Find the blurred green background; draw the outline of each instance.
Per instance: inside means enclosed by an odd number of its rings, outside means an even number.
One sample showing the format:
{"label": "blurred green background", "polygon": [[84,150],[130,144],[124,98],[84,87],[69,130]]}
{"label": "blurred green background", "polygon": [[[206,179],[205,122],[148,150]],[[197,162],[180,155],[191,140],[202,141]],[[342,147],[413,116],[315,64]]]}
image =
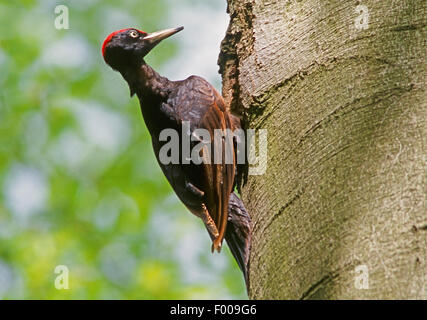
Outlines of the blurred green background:
{"label": "blurred green background", "polygon": [[[161,73],[176,81],[195,73],[204,77],[220,89],[220,79],[216,63],[220,44],[228,23],[225,0],[194,1],[186,0],[58,1],[38,0],[14,1],[0,0],[0,299],[223,299],[246,298],[242,275],[226,246],[221,254],[210,254],[210,240],[201,221],[190,214],[178,200],[156,163],[147,131],[143,123],[137,98],[130,99],[128,87],[120,75],[105,65],[100,52],[103,40],[112,31],[127,27],[137,27],[148,32],[183,25],[185,30],[158,46],[145,60]],[[65,3],[69,10],[69,30],[55,29],[55,6]],[[69,271],[69,290],[55,289],[55,267],[65,265]]]}

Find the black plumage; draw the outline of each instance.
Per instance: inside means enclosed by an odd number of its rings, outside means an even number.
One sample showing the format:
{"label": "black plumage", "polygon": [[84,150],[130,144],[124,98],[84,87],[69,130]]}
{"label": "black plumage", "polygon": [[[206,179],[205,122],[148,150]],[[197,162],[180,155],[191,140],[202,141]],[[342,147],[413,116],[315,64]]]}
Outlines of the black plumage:
{"label": "black plumage", "polygon": [[[134,29],[120,30],[110,35],[105,41],[103,47],[103,55],[106,62],[114,69],[120,72],[129,85],[131,96],[136,94],[139,99],[144,120],[151,135],[153,148],[160,167],[179,198],[191,212],[203,220],[212,240],[212,250],[220,251],[224,236],[247,280],[248,256],[249,258],[251,222],[249,215],[239,197],[233,193],[235,183],[236,165],[235,143],[232,163],[213,163],[214,148],[219,147],[225,150],[226,139],[214,140],[216,129],[233,131],[240,127],[240,120],[230,113],[222,97],[212,85],[202,78],[193,76],[181,81],[171,81],[155,72],[142,58],[163,39],[183,29],[177,28],[150,34]],[[184,122],[189,123],[190,136],[198,129],[206,129],[211,138],[211,163],[177,163],[163,164],[159,157],[159,152],[166,141],[159,141],[159,133],[166,128],[175,129],[180,135],[180,142],[183,138],[182,127]],[[196,139],[191,143],[191,147],[198,143]],[[208,155],[203,149],[201,156]]]}

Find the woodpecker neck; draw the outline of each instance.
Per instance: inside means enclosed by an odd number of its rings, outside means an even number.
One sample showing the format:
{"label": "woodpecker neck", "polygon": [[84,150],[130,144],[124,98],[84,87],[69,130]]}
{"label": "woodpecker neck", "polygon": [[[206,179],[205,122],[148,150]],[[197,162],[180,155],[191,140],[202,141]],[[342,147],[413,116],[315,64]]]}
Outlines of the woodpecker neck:
{"label": "woodpecker neck", "polygon": [[162,101],[169,94],[172,82],[166,78],[159,75],[156,71],[143,61],[140,65],[139,65],[126,68],[120,72],[124,78],[128,83],[132,96],[136,93],[140,97],[148,96],[158,98]]}

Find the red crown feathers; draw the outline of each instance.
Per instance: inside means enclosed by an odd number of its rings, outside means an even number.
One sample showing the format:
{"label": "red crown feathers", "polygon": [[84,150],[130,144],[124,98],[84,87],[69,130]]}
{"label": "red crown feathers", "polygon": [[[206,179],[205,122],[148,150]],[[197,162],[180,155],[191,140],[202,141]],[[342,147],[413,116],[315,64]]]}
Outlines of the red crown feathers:
{"label": "red crown feathers", "polygon": [[133,28],[125,28],[127,29],[123,29],[112,32],[111,34],[107,36],[103,43],[102,50],[102,54],[104,58],[105,56],[105,50],[106,46],[115,35],[117,34],[131,29],[136,30],[145,35],[147,34],[146,32]]}

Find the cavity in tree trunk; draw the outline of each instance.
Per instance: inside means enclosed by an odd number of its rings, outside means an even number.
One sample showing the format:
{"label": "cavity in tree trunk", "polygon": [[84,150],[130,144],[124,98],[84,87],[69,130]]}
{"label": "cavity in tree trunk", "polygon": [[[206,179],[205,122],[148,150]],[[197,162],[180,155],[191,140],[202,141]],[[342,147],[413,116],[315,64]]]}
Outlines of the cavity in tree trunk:
{"label": "cavity in tree trunk", "polygon": [[422,0],[366,1],[228,0],[228,9],[231,19],[219,60],[223,81],[223,94],[234,112],[243,116],[247,128],[268,130],[268,170],[263,176],[248,176],[240,182],[242,198],[253,219],[253,234],[249,276],[250,281],[249,296],[254,299],[366,299],[427,299],[427,218],[425,177],[427,100],[426,89],[426,12],[427,2]]}

